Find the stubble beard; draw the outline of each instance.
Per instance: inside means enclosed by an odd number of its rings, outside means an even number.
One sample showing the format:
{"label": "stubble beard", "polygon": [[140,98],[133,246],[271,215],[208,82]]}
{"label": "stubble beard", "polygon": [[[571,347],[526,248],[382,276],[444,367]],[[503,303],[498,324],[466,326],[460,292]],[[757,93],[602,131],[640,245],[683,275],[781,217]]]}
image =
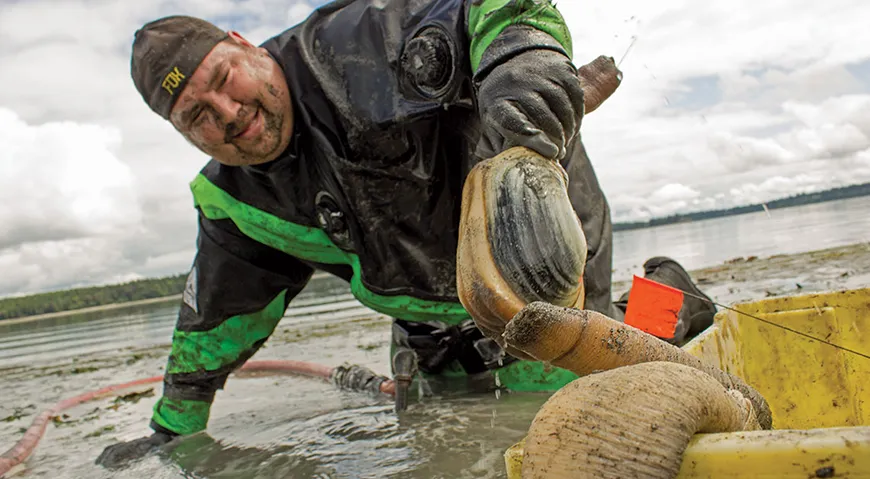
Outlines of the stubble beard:
{"label": "stubble beard", "polygon": [[[260,136],[260,140],[255,144],[255,150],[260,150],[264,143],[268,141],[272,144],[268,146],[266,151],[248,151],[234,144],[238,153],[238,159],[244,164],[265,163],[267,158],[272,158],[277,156],[282,145],[281,135],[287,112],[281,111],[274,112],[267,109],[264,104],[263,98],[258,98],[254,104],[254,115],[259,112],[263,120],[263,131]],[[266,83],[266,89],[269,94],[277,105],[281,105],[281,99],[277,89],[270,83]]]}

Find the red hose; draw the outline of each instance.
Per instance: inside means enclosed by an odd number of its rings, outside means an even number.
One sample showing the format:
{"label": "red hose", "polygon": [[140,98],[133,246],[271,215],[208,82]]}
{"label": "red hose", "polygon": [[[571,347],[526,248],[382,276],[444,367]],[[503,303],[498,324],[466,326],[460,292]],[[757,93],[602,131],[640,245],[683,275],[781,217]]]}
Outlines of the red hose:
{"label": "red hose", "polygon": [[[162,375],[111,386],[60,401],[53,406],[36,417],[22,438],[10,449],[0,456],[0,478],[14,467],[22,463],[34,451],[43,435],[50,419],[62,411],[81,404],[110,395],[116,391],[147,384],[157,383],[164,379]],[[238,370],[248,372],[282,372],[293,373],[316,377],[330,378],[334,369],[328,366],[299,361],[287,360],[272,360],[268,361],[249,361]],[[390,395],[394,394],[394,384],[392,380],[385,380],[380,387],[381,392]]]}

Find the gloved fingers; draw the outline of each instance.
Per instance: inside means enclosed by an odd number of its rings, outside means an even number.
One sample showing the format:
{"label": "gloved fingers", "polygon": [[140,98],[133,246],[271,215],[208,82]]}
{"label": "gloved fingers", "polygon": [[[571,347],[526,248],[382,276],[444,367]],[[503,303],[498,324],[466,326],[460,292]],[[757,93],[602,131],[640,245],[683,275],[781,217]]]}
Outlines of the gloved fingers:
{"label": "gloved fingers", "polygon": [[544,89],[540,94],[546,103],[550,111],[557,117],[560,124],[564,146],[571,142],[579,131],[583,113],[583,92],[579,78],[569,74],[568,78],[564,76],[547,79],[551,84],[551,88]]}
{"label": "gloved fingers", "polygon": [[563,145],[568,138],[572,136],[576,123],[572,109],[569,105],[570,99],[565,91],[561,89],[555,81],[551,80],[547,80],[553,85],[553,88],[547,89],[537,94],[541,99],[550,113],[549,117],[554,121],[555,125],[550,125],[544,130],[549,132],[551,137],[555,137],[557,131]]}
{"label": "gloved fingers", "polygon": [[[562,132],[557,120],[539,97],[537,101],[526,100],[520,105],[518,101],[502,100],[488,110],[484,120],[487,122],[484,135],[488,137],[489,144],[498,149],[496,154],[515,146],[523,146],[531,149],[547,158],[559,158],[564,155]],[[540,128],[541,124],[548,130],[560,136],[553,138]],[[529,120],[529,114],[538,116],[537,126]]]}
{"label": "gloved fingers", "polygon": [[96,464],[104,467],[108,469],[115,469],[123,467],[130,462],[141,458],[157,447],[147,442],[132,441],[130,442],[117,444],[107,447],[96,460]]}
{"label": "gloved fingers", "polygon": [[126,466],[129,462],[140,459],[173,439],[173,436],[156,432],[155,434],[130,441],[112,445],[105,448],[95,461],[95,464],[100,465],[108,469],[117,469]]}
{"label": "gloved fingers", "polygon": [[[523,113],[522,118],[525,124],[524,132],[531,140],[526,146],[535,150],[547,158],[552,159],[561,159],[564,155],[566,144],[566,135],[568,131],[559,115],[570,116],[560,111],[559,102],[567,98],[554,92],[536,91],[530,91],[529,100],[516,107]],[[533,145],[545,141],[551,145],[549,149],[556,148],[551,154],[546,154]]]}
{"label": "gloved fingers", "polygon": [[485,149],[479,148],[481,158],[491,158],[508,149],[517,146],[522,146],[530,149],[545,157],[550,159],[561,158],[564,156],[563,151],[551,141],[549,137],[541,131],[529,125],[525,134],[515,134],[511,131],[502,130],[498,129],[485,134],[479,145],[486,145]]}
{"label": "gloved fingers", "polygon": [[571,63],[566,59],[551,65],[550,74],[544,76],[541,80],[545,83],[546,87],[537,89],[538,94],[542,97],[550,111],[557,117],[560,123],[564,141],[566,147],[572,141],[579,131],[583,116],[584,98],[582,83]]}
{"label": "gloved fingers", "polygon": [[542,132],[538,132],[532,136],[524,138],[522,145],[533,150],[546,158],[558,161],[564,158],[565,154],[565,150],[563,146],[556,146],[548,136]]}
{"label": "gloved fingers", "polygon": [[563,107],[569,100],[566,94],[554,92],[542,92],[535,94],[541,98],[541,102],[547,107],[548,115],[539,117],[539,123],[550,139],[559,149],[558,157],[548,157],[548,158],[560,160],[564,157],[568,145],[573,138],[576,127],[576,120],[573,113],[570,108]]}
{"label": "gloved fingers", "polygon": [[478,149],[479,153],[492,156],[513,146],[525,146],[548,158],[559,160],[563,159],[569,145],[578,133],[583,116],[584,98],[582,82],[570,60],[560,53],[544,50],[536,50],[523,53],[498,66],[480,83],[478,100],[486,138],[485,142],[491,151],[487,151],[482,144]]}

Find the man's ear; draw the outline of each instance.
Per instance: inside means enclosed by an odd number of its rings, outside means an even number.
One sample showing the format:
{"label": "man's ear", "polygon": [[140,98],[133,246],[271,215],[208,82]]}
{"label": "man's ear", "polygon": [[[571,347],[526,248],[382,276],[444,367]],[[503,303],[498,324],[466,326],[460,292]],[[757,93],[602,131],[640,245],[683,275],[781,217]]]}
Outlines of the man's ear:
{"label": "man's ear", "polygon": [[237,32],[231,30],[227,32],[231,39],[236,42],[244,46],[251,47],[255,46],[252,44],[240,34]]}

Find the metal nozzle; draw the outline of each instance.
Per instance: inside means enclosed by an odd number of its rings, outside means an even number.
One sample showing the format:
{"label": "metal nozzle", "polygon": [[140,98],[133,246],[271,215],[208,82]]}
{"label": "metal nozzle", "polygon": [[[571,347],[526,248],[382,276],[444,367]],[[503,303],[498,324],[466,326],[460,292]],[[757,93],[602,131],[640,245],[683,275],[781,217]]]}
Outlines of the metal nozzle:
{"label": "metal nozzle", "polygon": [[404,348],[397,351],[393,357],[393,365],[395,389],[395,409],[397,413],[403,411],[407,408],[408,398],[408,391],[415,375],[417,374],[417,355],[413,350]]}

